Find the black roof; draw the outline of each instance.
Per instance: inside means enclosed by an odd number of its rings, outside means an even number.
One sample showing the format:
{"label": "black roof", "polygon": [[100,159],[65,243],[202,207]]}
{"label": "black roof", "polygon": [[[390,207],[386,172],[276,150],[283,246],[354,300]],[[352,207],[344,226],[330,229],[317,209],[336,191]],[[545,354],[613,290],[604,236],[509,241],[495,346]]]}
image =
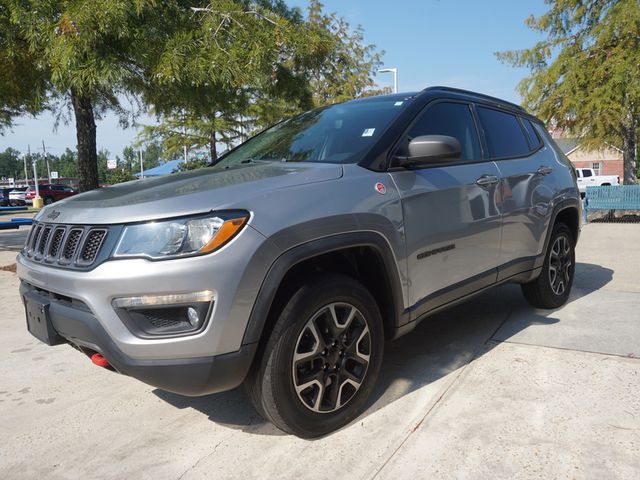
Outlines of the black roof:
{"label": "black roof", "polygon": [[423,92],[441,92],[458,94],[472,99],[481,100],[498,104],[502,106],[506,106],[524,113],[527,113],[525,109],[519,105],[499,98],[484,94],[467,90],[444,86],[432,86],[434,87],[429,87],[423,90]]}

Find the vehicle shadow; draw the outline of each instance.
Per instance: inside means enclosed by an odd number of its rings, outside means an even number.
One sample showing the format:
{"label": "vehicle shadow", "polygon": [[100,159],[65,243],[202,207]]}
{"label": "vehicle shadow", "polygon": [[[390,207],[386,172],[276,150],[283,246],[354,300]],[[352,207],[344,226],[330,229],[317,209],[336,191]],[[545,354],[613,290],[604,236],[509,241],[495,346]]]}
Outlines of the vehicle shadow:
{"label": "vehicle shadow", "polygon": [[[425,319],[408,335],[386,345],[385,356],[379,379],[365,411],[355,423],[424,386],[430,385],[490,351],[502,341],[532,325],[551,325],[559,322],[554,310],[537,310],[529,306],[522,296],[519,285],[503,285],[459,305]],[[197,398],[185,397],[157,389],[152,392],[163,400],[178,408],[193,408],[201,412],[214,422],[255,434],[270,435],[284,434],[261,417],[254,409],[241,387],[232,391]],[[569,302],[573,302],[605,286],[612,279],[613,271],[600,265],[576,263],[576,280]]]}

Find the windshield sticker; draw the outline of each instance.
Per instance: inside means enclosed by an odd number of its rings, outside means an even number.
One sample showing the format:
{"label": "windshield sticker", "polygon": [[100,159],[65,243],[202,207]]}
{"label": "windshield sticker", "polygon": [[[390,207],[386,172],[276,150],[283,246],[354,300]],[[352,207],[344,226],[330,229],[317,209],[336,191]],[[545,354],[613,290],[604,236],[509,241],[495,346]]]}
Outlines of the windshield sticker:
{"label": "windshield sticker", "polygon": [[375,129],[376,128],[366,128],[362,134],[362,137],[370,137],[374,135]]}
{"label": "windshield sticker", "polygon": [[398,101],[394,103],[394,106],[400,106],[405,102],[401,101]]}

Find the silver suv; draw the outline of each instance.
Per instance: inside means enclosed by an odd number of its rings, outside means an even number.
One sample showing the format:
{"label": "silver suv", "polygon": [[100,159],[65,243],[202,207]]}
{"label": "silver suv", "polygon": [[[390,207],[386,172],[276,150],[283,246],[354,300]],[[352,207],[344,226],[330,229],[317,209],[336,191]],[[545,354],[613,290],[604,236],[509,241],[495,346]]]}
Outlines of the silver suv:
{"label": "silver suv", "polygon": [[314,110],[275,125],[231,151],[208,168],[91,191],[45,208],[39,214],[17,263],[29,332],[49,345],[72,344],[98,364],[162,389],[193,397],[232,389],[244,383],[256,409],[282,430],[303,437],[316,437],[342,427],[360,414],[379,374],[385,342],[410,332],[423,318],[504,282],[520,283],[526,299],[537,308],[557,308],[567,300],[575,273],[574,248],[579,235],[581,205],[574,170],[538,120],[515,105],[484,95],[437,86],[417,93],[366,98]]}

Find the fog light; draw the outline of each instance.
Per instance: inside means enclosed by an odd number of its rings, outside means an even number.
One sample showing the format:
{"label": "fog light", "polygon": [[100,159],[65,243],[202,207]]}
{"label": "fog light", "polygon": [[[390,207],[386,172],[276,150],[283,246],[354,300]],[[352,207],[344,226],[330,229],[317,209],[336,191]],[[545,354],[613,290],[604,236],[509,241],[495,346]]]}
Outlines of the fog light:
{"label": "fog light", "polygon": [[200,319],[198,313],[195,308],[191,307],[188,307],[187,312],[189,323],[195,328],[199,327],[200,325]]}
{"label": "fog light", "polygon": [[147,338],[161,336],[176,336],[193,334],[203,330],[213,308],[214,300],[214,295],[212,291],[197,292],[163,295],[147,295],[138,297],[116,298],[111,302],[117,314],[130,331],[140,337]]}

